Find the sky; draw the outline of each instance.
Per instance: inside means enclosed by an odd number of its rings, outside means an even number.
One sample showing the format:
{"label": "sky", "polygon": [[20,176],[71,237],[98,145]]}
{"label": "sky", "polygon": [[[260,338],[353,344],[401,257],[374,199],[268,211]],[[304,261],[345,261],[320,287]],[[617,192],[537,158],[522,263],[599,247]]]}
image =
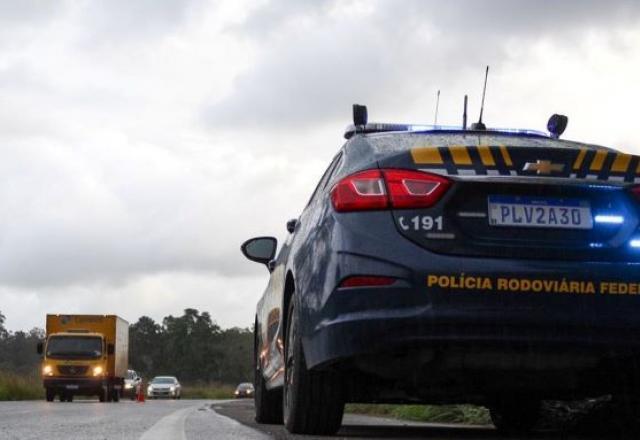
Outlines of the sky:
{"label": "sky", "polygon": [[256,304],[268,281],[268,270],[243,258],[238,248],[245,239],[260,235],[286,236],[286,221],[298,216],[331,158],[341,146],[343,129],[351,120],[351,103],[368,104],[370,121],[433,123],[436,91],[441,90],[439,123],[460,125],[464,93],[469,95],[470,119],[477,117],[485,65],[491,65],[484,118],[488,126],[544,129],[551,113],[563,113],[571,118],[564,138],[602,144],[640,155],[637,108],[640,97],[640,1],[597,1],[459,0],[423,1],[293,0],[289,1],[119,0],[88,1],[0,0],[0,312],[6,316],[6,326],[13,331],[44,326],[45,313],[115,313],[134,323],[143,314],[158,320],[189,307],[208,311],[221,327],[252,325]]}

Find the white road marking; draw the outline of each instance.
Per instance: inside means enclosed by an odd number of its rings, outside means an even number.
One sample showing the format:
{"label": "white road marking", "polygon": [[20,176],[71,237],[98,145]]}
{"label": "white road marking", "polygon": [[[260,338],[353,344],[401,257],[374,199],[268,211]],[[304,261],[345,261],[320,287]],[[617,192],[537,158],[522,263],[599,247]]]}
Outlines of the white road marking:
{"label": "white road marking", "polygon": [[186,440],[185,431],[185,421],[188,415],[199,406],[193,406],[179,410],[178,410],[162,418],[157,422],[140,437],[140,440]]}
{"label": "white road marking", "polygon": [[267,440],[272,438],[258,431],[248,427],[228,417],[219,414],[213,410],[207,415],[214,415],[216,426],[216,432],[228,436],[226,437],[215,437],[218,438],[224,438],[250,440]]}
{"label": "white road marking", "polygon": [[175,411],[157,421],[152,427],[142,434],[139,440],[183,440],[207,438],[249,440],[267,440],[269,437],[230,418],[220,415],[210,408],[210,404],[192,406]]}

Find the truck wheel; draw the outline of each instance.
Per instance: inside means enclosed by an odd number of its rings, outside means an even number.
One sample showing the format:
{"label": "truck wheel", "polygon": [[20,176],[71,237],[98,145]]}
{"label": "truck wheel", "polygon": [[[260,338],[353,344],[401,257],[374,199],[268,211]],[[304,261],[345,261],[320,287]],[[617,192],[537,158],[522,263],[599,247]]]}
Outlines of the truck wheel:
{"label": "truck wheel", "polygon": [[59,396],[59,401],[62,402],[66,402],[67,396],[65,392],[61,392]]}
{"label": "truck wheel", "polygon": [[299,331],[299,318],[292,299],[289,309],[285,351],[285,378],[283,406],[285,428],[292,433],[316,435],[331,435],[336,433],[340,428],[344,411],[344,400],[339,375],[329,371],[313,371],[307,369]]}
{"label": "truck wheel", "polygon": [[119,390],[117,389],[112,389],[111,401],[116,402],[116,403],[119,402],[120,398]]}
{"label": "truck wheel", "polygon": [[46,388],[45,396],[47,402],[53,402],[55,398],[55,392],[54,390],[50,388]]}
{"label": "truck wheel", "polygon": [[524,397],[520,399],[513,398],[506,401],[502,401],[494,406],[490,407],[490,415],[493,423],[499,432],[506,435],[525,435],[531,432],[540,418],[540,414],[541,402],[536,399],[531,399]]}
{"label": "truck wheel", "polygon": [[[259,360],[259,353],[260,349],[256,340],[254,352],[254,381],[255,393],[254,397],[255,417],[256,422],[263,424],[283,424],[283,417],[282,390],[267,390]],[[257,332],[257,324],[255,327]]]}
{"label": "truck wheel", "polygon": [[66,398],[66,401],[69,402],[73,402],[73,398],[74,398],[73,394],[68,394]]}
{"label": "truck wheel", "polygon": [[99,401],[102,402],[107,402],[108,400],[108,388],[106,387],[102,387],[102,388],[98,396],[99,396]]}

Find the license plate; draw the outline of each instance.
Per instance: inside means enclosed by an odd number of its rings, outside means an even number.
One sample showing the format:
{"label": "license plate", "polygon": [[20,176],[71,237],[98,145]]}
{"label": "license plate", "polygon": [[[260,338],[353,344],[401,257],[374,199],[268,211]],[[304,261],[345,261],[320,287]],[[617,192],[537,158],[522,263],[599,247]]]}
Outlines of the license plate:
{"label": "license plate", "polygon": [[66,385],[65,388],[69,390],[75,390],[79,389],[79,386],[77,385]]}
{"label": "license plate", "polygon": [[489,223],[493,226],[552,228],[575,229],[593,229],[593,220],[590,207],[588,202],[572,199],[553,199],[529,197],[499,196],[489,196],[488,200],[489,210]]}

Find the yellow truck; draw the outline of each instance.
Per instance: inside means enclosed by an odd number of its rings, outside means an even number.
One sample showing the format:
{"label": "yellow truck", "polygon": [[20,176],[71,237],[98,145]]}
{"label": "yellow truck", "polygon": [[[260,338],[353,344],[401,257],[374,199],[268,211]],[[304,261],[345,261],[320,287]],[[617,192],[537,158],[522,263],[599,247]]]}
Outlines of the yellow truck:
{"label": "yellow truck", "polygon": [[43,355],[42,366],[43,384],[46,391],[46,400],[50,402],[58,396],[61,401],[72,402],[74,395],[98,395],[100,402],[119,401],[122,394],[128,366],[129,325],[127,321],[114,315],[51,315],[46,316],[46,340],[38,345],[38,353]]}

